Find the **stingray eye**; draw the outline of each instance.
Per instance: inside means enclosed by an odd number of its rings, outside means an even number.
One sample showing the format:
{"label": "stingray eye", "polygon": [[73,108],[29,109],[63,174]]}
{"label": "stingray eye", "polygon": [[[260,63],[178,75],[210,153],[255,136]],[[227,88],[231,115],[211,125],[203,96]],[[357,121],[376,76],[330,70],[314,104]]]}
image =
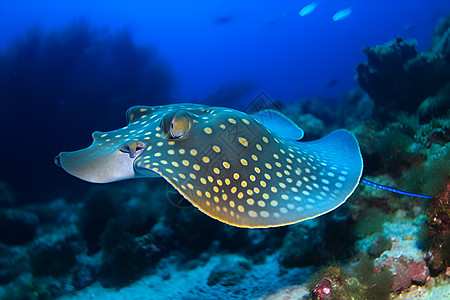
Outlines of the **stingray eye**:
{"label": "stingray eye", "polygon": [[161,126],[163,130],[164,135],[166,139],[176,139],[184,137],[189,131],[191,127],[191,116],[188,112],[182,111],[178,111],[168,115],[163,118]]}

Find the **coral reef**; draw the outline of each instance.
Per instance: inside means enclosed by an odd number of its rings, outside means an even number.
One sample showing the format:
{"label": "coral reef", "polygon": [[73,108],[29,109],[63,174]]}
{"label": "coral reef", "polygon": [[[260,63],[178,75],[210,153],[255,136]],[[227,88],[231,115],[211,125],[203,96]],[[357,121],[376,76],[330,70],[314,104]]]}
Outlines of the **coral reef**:
{"label": "coral reef", "polygon": [[436,97],[440,100],[429,100],[430,104],[423,104],[420,115],[429,117],[435,111],[432,107],[448,108],[448,101],[442,100],[448,97],[444,91],[441,96],[434,96],[450,82],[450,51],[448,46],[450,37],[449,26],[441,25],[434,37],[435,42],[430,52],[420,53],[415,49],[416,41],[405,41],[399,37],[381,46],[365,48],[363,52],[367,55],[368,61],[357,66],[357,79],[361,86],[377,104],[377,110],[385,116],[395,117],[395,111],[400,110],[413,112],[429,97]]}

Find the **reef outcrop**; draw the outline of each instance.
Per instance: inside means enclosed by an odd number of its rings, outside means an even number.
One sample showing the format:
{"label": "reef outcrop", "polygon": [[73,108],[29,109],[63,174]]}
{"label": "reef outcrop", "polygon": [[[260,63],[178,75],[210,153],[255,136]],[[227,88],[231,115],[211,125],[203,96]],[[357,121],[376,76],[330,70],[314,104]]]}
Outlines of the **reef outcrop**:
{"label": "reef outcrop", "polygon": [[[416,50],[417,41],[406,41],[399,37],[385,44],[372,47],[367,47],[362,51],[367,55],[368,61],[360,64],[356,67],[358,81],[361,86],[375,102],[378,109],[383,113],[388,113],[393,110],[400,110],[414,112],[427,98],[436,96],[450,81],[450,22],[446,18],[436,29],[430,51],[422,53]],[[444,101],[438,101],[440,106],[449,104]],[[432,109],[426,109],[427,113]]]}

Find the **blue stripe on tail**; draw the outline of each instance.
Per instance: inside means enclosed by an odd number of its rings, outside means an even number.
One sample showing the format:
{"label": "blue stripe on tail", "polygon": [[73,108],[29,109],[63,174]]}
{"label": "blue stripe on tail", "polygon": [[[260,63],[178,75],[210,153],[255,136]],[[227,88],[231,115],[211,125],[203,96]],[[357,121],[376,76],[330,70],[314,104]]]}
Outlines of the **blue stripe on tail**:
{"label": "blue stripe on tail", "polygon": [[365,179],[361,179],[361,181],[360,182],[374,187],[392,192],[404,195],[422,198],[431,198],[433,197],[417,194],[403,191],[393,188],[389,187],[375,183]]}

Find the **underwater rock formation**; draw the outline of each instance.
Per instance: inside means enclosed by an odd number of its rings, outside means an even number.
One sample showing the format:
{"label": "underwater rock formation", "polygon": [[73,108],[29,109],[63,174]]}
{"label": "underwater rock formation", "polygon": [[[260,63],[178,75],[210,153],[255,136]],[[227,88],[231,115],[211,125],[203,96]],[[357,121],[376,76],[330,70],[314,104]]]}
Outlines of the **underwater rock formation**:
{"label": "underwater rock formation", "polygon": [[416,41],[405,41],[399,37],[383,45],[372,47],[367,47],[362,51],[368,56],[368,61],[360,64],[356,68],[358,81],[361,86],[370,96],[375,101],[378,110],[384,113],[388,113],[393,110],[402,110],[410,112],[414,112],[421,103],[428,97],[433,96],[450,82],[450,55],[448,55],[448,42],[450,38],[450,32],[448,29],[441,37],[440,42],[436,44],[432,51],[425,53],[420,53],[415,49]]}

